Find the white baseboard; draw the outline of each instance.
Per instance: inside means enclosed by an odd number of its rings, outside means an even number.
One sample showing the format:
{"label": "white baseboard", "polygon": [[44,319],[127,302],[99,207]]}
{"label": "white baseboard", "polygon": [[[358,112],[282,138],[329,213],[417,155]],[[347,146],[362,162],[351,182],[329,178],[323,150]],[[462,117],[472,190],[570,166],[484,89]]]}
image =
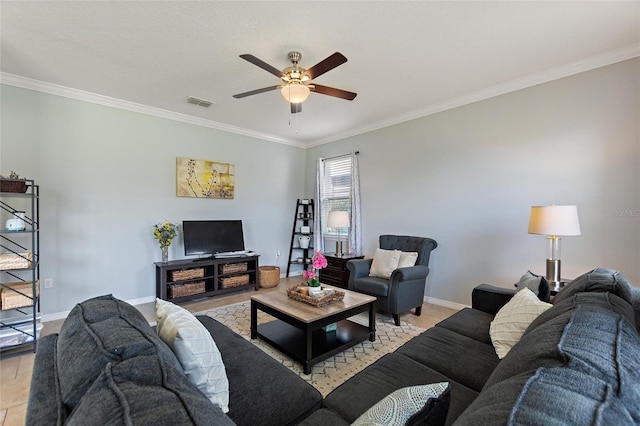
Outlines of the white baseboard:
{"label": "white baseboard", "polygon": [[[64,312],[59,312],[48,314],[43,314],[41,318],[41,322],[47,322],[66,319],[70,311],[62,311]],[[147,303],[155,302],[156,298],[155,296],[150,296],[142,298],[127,300],[126,302],[134,306]]]}
{"label": "white baseboard", "polygon": [[460,310],[465,308],[470,307],[470,306],[453,302],[445,300],[425,296],[424,298],[424,302],[442,306],[453,309]]}
{"label": "white baseboard", "polygon": [[41,318],[41,322],[48,322],[65,319],[68,315],[70,311],[62,311],[64,312],[60,312],[49,314],[43,314]]}
{"label": "white baseboard", "polygon": [[[436,298],[424,296],[424,300],[425,302],[446,307],[449,308],[459,310],[470,306]],[[41,320],[43,322],[47,322],[65,319],[71,311],[64,311],[62,312],[52,313],[50,314],[42,315]],[[155,302],[156,297],[154,296],[145,297],[136,299],[127,300],[125,301],[133,306],[148,303]]]}
{"label": "white baseboard", "polygon": [[148,303],[155,303],[157,297],[153,296],[149,296],[147,297],[135,299],[125,301],[133,306]]}

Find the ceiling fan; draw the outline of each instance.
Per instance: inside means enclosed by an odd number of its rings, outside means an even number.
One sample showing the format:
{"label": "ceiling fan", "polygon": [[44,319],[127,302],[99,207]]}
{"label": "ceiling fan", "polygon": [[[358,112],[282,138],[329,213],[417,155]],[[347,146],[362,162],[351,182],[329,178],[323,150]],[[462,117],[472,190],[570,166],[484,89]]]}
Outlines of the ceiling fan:
{"label": "ceiling fan", "polygon": [[234,95],[232,96],[238,99],[274,90],[281,89],[281,95],[291,104],[291,113],[301,112],[303,103],[312,91],[318,93],[351,101],[356,97],[356,93],[313,83],[312,80],[346,62],[347,58],[339,52],[334,53],[309,69],[302,68],[298,64],[302,56],[299,52],[293,51],[288,53],[288,58],[293,64],[281,71],[250,54],[244,54],[240,57],[280,78],[283,84],[276,85],[250,91]]}

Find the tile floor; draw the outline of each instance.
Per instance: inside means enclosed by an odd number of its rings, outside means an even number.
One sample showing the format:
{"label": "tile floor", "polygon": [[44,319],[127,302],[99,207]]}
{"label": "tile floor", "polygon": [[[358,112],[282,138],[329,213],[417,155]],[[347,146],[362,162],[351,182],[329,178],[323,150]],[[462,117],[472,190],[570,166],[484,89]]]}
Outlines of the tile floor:
{"label": "tile floor", "polygon": [[[34,353],[0,360],[0,422],[3,426],[24,425],[31,377],[34,360]],[[401,320],[425,329],[432,327],[438,322],[456,312],[454,309],[447,308],[442,306],[424,303],[420,318],[408,312],[401,316]],[[252,290],[244,291],[180,304],[191,312],[197,312],[221,306],[249,300],[252,295],[257,293]],[[149,321],[155,321],[154,302],[136,306]],[[285,288],[300,281],[300,277],[282,278],[278,287],[270,289],[260,289],[259,292],[267,292]],[[42,335],[57,333],[64,320],[46,322],[42,331]]]}

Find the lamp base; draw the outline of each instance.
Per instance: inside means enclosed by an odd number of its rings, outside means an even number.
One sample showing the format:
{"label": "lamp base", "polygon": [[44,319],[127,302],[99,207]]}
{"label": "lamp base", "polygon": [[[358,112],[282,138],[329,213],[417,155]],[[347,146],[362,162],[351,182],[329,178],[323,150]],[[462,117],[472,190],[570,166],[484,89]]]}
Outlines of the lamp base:
{"label": "lamp base", "polygon": [[546,259],[546,279],[550,287],[561,287],[561,263],[560,259]]}
{"label": "lamp base", "polygon": [[338,257],[343,257],[344,253],[343,252],[343,242],[341,241],[336,241],[336,245],[335,256]]}

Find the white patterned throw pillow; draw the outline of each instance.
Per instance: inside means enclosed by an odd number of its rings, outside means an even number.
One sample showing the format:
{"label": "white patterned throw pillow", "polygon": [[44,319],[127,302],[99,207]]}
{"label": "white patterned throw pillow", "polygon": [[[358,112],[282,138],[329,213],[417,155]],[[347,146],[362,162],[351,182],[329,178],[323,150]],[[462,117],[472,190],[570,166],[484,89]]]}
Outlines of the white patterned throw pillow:
{"label": "white patterned throw pillow", "polygon": [[219,406],[225,414],[229,411],[229,384],[221,355],[210,333],[196,317],[184,308],[157,298],[156,303],[157,329],[158,335],[173,351],[180,362],[189,381],[199,388],[211,402]]}
{"label": "white patterned throw pillow", "polygon": [[500,359],[504,358],[510,350],[521,338],[528,326],[541,314],[553,306],[551,304],[540,301],[536,295],[528,288],[526,287],[516,293],[512,299],[499,310],[490,325],[490,334],[491,340],[497,354]]}
{"label": "white patterned throw pillow", "polygon": [[[447,414],[449,402],[448,394],[449,382],[444,382],[432,384],[407,387],[395,391],[377,403],[358,418],[351,426],[383,426],[413,424],[413,419],[418,423],[440,424],[435,418],[430,418],[430,413],[440,418],[443,425]],[[416,419],[416,414],[420,414],[420,420]],[[437,404],[445,404],[440,406]]]}

